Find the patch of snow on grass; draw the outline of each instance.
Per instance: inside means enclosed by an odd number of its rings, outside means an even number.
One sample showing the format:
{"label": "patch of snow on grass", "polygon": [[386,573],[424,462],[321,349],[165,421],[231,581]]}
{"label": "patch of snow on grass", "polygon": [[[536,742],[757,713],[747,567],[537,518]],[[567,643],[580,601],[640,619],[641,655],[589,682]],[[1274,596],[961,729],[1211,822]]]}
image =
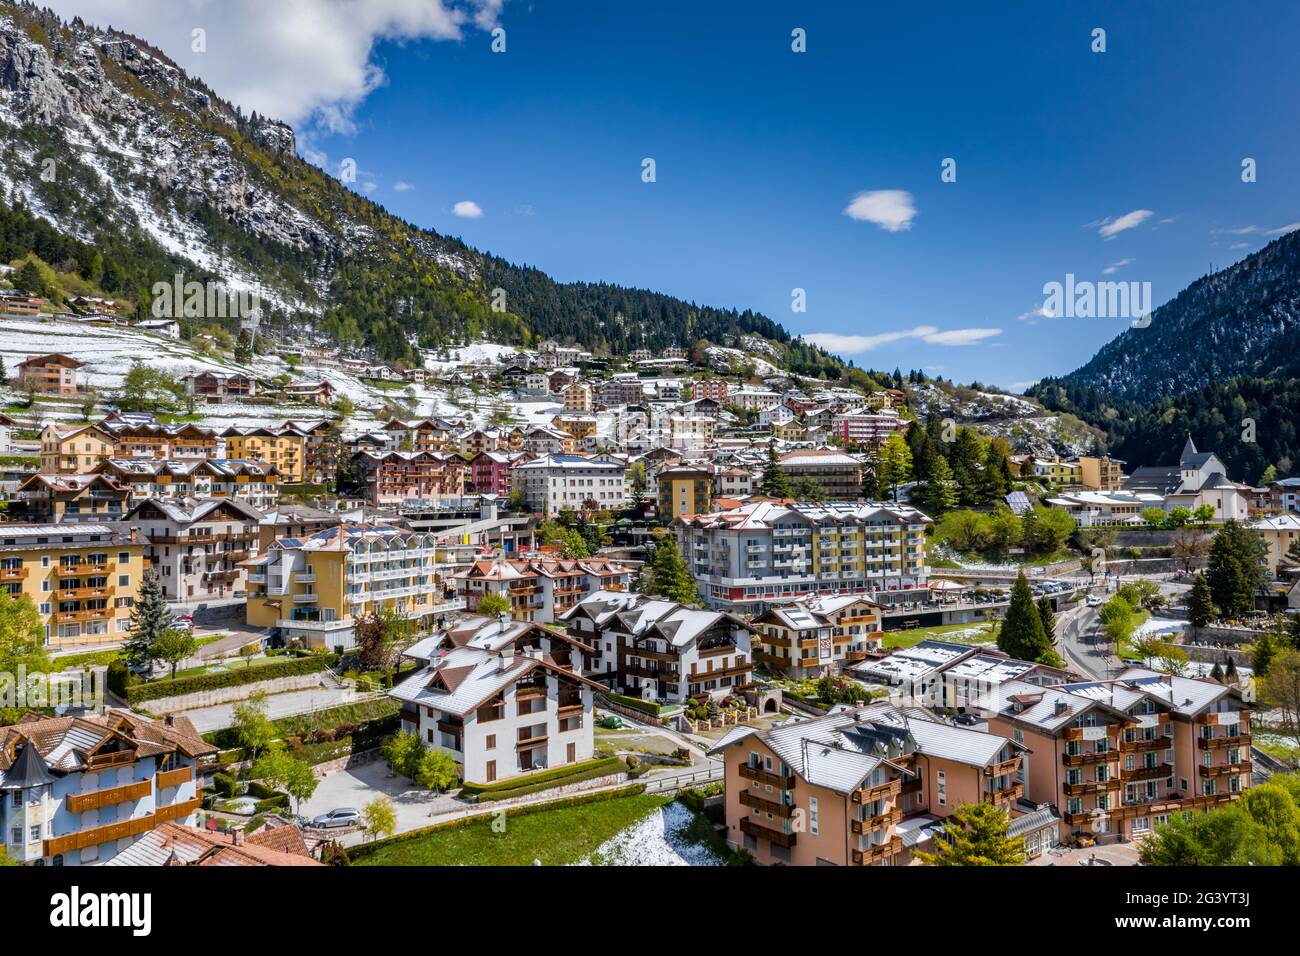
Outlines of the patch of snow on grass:
{"label": "patch of snow on grass", "polygon": [[673,801],[629,827],[605,842],[577,865],[619,866],[719,866],[725,863],[710,849],[690,841],[683,834],[693,821],[693,812],[678,801]]}

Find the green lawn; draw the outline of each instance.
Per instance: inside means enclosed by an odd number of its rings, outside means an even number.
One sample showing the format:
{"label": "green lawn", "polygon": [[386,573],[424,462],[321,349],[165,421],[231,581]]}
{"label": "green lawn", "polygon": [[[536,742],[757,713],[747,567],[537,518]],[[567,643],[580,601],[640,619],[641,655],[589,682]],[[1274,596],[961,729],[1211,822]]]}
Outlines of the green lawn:
{"label": "green lawn", "polygon": [[413,866],[468,865],[485,866],[532,865],[535,859],[546,865],[565,865],[579,862],[606,841],[644,817],[671,802],[672,796],[636,794],[628,796],[506,817],[504,832],[493,832],[491,818],[477,820],[465,826],[449,828],[386,846],[356,861],[355,865],[374,866]]}
{"label": "green lawn", "polygon": [[993,639],[989,632],[989,623],[979,623],[939,625],[902,630],[887,631],[883,632],[883,642],[886,650],[912,647],[924,640],[935,639],[959,643],[976,644],[986,643]]}

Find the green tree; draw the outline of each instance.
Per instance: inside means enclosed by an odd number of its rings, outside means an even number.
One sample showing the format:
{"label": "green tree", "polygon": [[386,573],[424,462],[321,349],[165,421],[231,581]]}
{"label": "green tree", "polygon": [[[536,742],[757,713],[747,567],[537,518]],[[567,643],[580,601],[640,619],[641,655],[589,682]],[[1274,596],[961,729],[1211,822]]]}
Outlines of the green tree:
{"label": "green tree", "polygon": [[1273,631],[1263,631],[1252,646],[1252,671],[1257,679],[1265,677],[1268,673],[1274,659],[1281,650],[1276,636]]}
{"label": "green tree", "polygon": [[1142,515],[1143,520],[1149,525],[1154,528],[1160,528],[1164,526],[1167,516],[1165,509],[1158,507],[1143,508]]}
{"label": "green tree", "polygon": [[511,615],[511,607],[509,599],[503,594],[493,591],[486,593],[480,598],[476,609],[477,613],[490,617],[496,617],[502,614]]}
{"label": "green tree", "polygon": [[371,840],[378,840],[393,834],[396,830],[397,824],[395,808],[391,799],[386,796],[379,796],[367,803],[362,809],[362,826]]}
{"label": "green tree", "polygon": [[246,700],[236,704],[233,710],[233,727],[238,743],[256,758],[276,740],[277,732],[274,724],[267,714],[267,695],[265,691],[257,691]]}
{"label": "green tree", "polygon": [[1121,644],[1131,638],[1136,626],[1134,608],[1125,598],[1117,594],[1104,604],[1099,613],[1099,618],[1107,638],[1115,647],[1117,651]]}
{"label": "green tree", "polygon": [[1270,843],[1267,831],[1237,803],[1205,813],[1172,814],[1166,823],[1156,825],[1154,833],[1139,844],[1139,859],[1145,866],[1205,866],[1282,865],[1283,851]]}
{"label": "green tree", "polygon": [[1008,813],[989,802],[959,804],[944,822],[942,829],[934,838],[935,853],[917,853],[917,857],[926,865],[945,866],[1013,866],[1023,864],[1025,857],[1023,840],[1008,834],[1010,818]]}
{"label": "green tree", "polygon": [[913,489],[910,497],[914,504],[929,511],[935,516],[940,516],[950,511],[957,506],[960,493],[952,470],[944,456],[935,454],[931,459],[927,476]]}
{"label": "green tree", "polygon": [[1052,602],[1049,597],[1044,596],[1039,599],[1037,603],[1037,609],[1043,624],[1044,633],[1050,639],[1054,638],[1055,630],[1055,610]]}
{"label": "green tree", "polygon": [[784,500],[793,496],[788,477],[780,467],[780,461],[776,451],[775,440],[768,443],[768,459],[756,490],[761,496]]}
{"label": "green tree", "polygon": [[380,753],[396,773],[413,778],[423,745],[416,733],[400,732],[385,739],[380,746]]}
{"label": "green tree", "polygon": [[576,559],[590,557],[587,542],[579,530],[574,527],[565,531],[564,542],[564,552],[566,557]]}
{"label": "green tree", "polygon": [[1202,504],[1195,508],[1191,513],[1191,517],[1204,527],[1215,518],[1215,507],[1209,504]]}
{"label": "green tree", "polygon": [[1272,659],[1259,684],[1259,696],[1280,718],[1280,729],[1295,740],[1296,745],[1300,747],[1300,652],[1288,648],[1280,650]]}
{"label": "green tree", "polygon": [[1025,575],[1021,572],[1013,585],[1010,603],[997,638],[997,647],[1010,656],[1020,660],[1037,662],[1046,655],[1055,656],[1051,646],[1051,641],[1044,629],[1043,620],[1035,604],[1031,590]]}
{"label": "green tree", "polygon": [[455,761],[446,751],[426,746],[418,759],[413,778],[418,785],[436,793],[447,790],[454,786],[458,778]]}
{"label": "green tree", "polygon": [[1213,597],[1208,583],[1203,575],[1197,575],[1189,594],[1188,603],[1188,614],[1190,623],[1195,627],[1200,628],[1206,627],[1219,616],[1219,609],[1214,605]]}
{"label": "green tree", "polygon": [[684,605],[693,605],[699,602],[698,594],[694,580],[685,561],[680,554],[676,540],[670,535],[665,535],[656,542],[650,562],[650,572],[644,581],[647,594],[660,596]]}
{"label": "green tree", "polygon": [[644,461],[636,461],[629,466],[630,500],[634,508],[641,508],[646,498],[647,488],[647,482],[646,469]]}
{"label": "green tree", "polygon": [[154,661],[153,650],[162,633],[174,627],[174,617],[167,605],[157,569],[147,567],[142,577],[137,597],[130,616],[130,631],[121,653],[131,669],[137,672],[148,672]]}
{"label": "green tree", "polygon": [[904,437],[899,432],[893,432],[881,446],[877,454],[876,465],[877,480],[882,490],[887,488],[892,499],[898,501],[898,488],[912,479],[913,465],[912,455]]}
{"label": "green tree", "polygon": [[1258,535],[1235,521],[1227,521],[1216,534],[1212,542],[1206,576],[1214,603],[1224,615],[1244,614],[1253,610],[1256,591],[1264,578],[1265,545]]}
{"label": "green tree", "polygon": [[183,393],[183,389],[171,375],[161,369],[145,365],[142,359],[135,359],[131,368],[125,375],[117,404],[122,411],[135,412],[154,412],[161,408],[172,408]]}
{"label": "green tree", "polygon": [[296,811],[301,812],[302,801],[309,800],[317,788],[319,781],[311,765],[303,760],[292,758],[288,774],[284,782],[283,788],[294,802]]}
{"label": "green tree", "polygon": [[[52,666],[44,645],[44,628],[36,606],[28,595],[14,599],[6,589],[0,589],[0,672],[16,676],[21,666],[29,674],[47,674]],[[0,726],[16,722],[23,712],[17,707],[0,707]]]}
{"label": "green tree", "polygon": [[199,647],[192,631],[173,628],[168,628],[160,633],[151,645],[149,653],[151,659],[161,661],[170,666],[170,677],[174,679],[180,662],[194,655]]}
{"label": "green tree", "polygon": [[936,537],[958,552],[965,553],[974,553],[983,551],[994,542],[993,520],[990,516],[970,510],[958,510],[949,513],[940,518],[936,530]]}
{"label": "green tree", "polygon": [[1078,525],[1073,517],[1063,510],[1038,506],[1034,506],[1032,511],[1024,517],[1024,543],[1029,549],[1042,554],[1052,554],[1061,549],[1074,533]]}
{"label": "green tree", "polygon": [[1177,506],[1169,510],[1165,517],[1164,522],[1165,526],[1171,528],[1180,528],[1184,526],[1191,520],[1192,512],[1184,506]]}
{"label": "green tree", "polygon": [[1282,865],[1293,866],[1300,865],[1300,811],[1287,787],[1269,782],[1253,787],[1246,791],[1241,800],[1242,807],[1252,820],[1262,828],[1270,844],[1282,852]]}
{"label": "green tree", "polygon": [[51,298],[53,294],[44,274],[34,259],[28,259],[12,276],[13,286],[18,290],[32,296]]}

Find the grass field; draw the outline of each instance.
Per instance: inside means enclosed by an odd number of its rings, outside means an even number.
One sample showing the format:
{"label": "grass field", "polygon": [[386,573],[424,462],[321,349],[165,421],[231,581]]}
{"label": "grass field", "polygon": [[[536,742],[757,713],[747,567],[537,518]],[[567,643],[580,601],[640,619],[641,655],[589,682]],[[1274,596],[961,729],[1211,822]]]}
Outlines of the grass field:
{"label": "grass field", "polygon": [[613,836],[670,802],[671,796],[637,794],[629,796],[515,816],[506,816],[504,832],[494,832],[491,819],[478,820],[466,826],[445,829],[388,846],[357,860],[355,866],[415,866],[470,865],[478,866],[531,865],[537,859],[544,865],[568,865],[582,860]]}
{"label": "grass field", "polygon": [[979,644],[988,642],[992,640],[987,623],[975,623],[971,624],[956,624],[921,627],[906,630],[884,631],[883,642],[886,650],[912,647],[924,640],[936,639],[960,643]]}

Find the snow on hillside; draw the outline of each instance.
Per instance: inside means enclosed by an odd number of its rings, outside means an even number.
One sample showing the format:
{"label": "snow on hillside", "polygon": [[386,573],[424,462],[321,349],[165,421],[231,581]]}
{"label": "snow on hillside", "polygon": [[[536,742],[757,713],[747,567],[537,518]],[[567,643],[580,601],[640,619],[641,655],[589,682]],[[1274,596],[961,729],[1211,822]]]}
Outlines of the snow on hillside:
{"label": "snow on hillside", "polygon": [[912,407],[919,419],[924,419],[932,410],[942,418],[950,418],[959,424],[970,425],[985,435],[1005,438],[1015,452],[1042,455],[1076,455],[1089,453],[1099,432],[1094,432],[1082,423],[1049,412],[1037,402],[1020,396],[962,388],[945,387],[932,382],[909,385]]}

